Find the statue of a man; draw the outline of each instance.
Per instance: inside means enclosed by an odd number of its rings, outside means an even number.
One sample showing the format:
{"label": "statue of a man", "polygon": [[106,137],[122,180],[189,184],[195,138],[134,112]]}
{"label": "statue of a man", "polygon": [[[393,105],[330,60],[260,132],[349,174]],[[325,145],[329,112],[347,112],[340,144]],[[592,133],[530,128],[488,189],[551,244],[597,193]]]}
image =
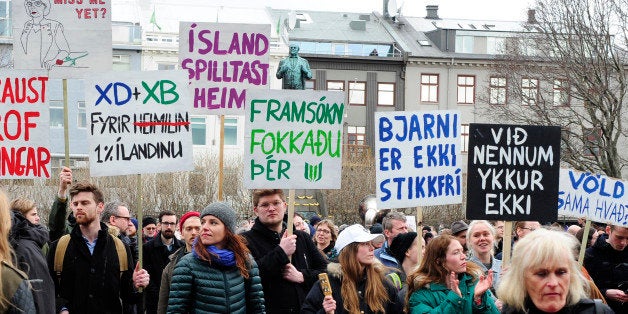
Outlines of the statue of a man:
{"label": "statue of a man", "polygon": [[289,49],[289,57],[280,61],[276,77],[279,79],[283,79],[283,89],[294,89],[301,90],[305,89],[305,80],[313,77],[307,60],[298,56],[299,47],[295,44],[290,44]]}

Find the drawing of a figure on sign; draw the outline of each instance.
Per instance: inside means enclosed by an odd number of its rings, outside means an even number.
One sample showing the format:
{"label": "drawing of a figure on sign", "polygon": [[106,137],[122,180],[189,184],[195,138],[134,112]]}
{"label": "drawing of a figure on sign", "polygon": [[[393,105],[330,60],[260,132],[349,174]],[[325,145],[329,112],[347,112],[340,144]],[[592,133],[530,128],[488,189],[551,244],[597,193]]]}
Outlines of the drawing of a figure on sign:
{"label": "drawing of a figure on sign", "polygon": [[38,57],[41,67],[49,70],[54,66],[76,66],[76,60],[86,56],[88,52],[71,52],[69,43],[64,32],[64,25],[58,21],[47,18],[50,13],[51,7],[50,0],[26,0],[24,3],[26,14],[30,19],[25,22],[20,38],[21,45],[24,53],[29,56]]}

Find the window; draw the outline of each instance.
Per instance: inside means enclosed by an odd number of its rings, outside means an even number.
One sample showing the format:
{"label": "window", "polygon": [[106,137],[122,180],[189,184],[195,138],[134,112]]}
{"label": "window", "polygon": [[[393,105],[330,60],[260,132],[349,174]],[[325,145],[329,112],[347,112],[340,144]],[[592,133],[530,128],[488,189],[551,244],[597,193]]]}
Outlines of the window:
{"label": "window", "polygon": [[487,37],[487,49],[486,53],[489,54],[504,54],[505,50],[505,38],[499,37]]}
{"label": "window", "polygon": [[227,145],[237,145],[238,143],[238,132],[237,134],[238,129],[237,127],[238,123],[238,119],[236,118],[225,118],[224,121],[224,144]]}
{"label": "window", "polygon": [[459,75],[457,79],[457,104],[473,104],[475,97],[475,76]]}
{"label": "window", "polygon": [[64,108],[63,101],[61,100],[51,100],[49,101],[50,123],[50,127],[61,127],[61,129],[64,125]]}
{"label": "window", "polygon": [[500,77],[491,77],[489,84],[489,104],[494,105],[506,105],[506,97],[507,85],[506,87],[507,82],[506,78]]}
{"label": "window", "polygon": [[522,105],[534,106],[538,104],[539,86],[539,81],[536,79],[526,78],[522,78],[522,84],[521,89]]}
{"label": "window", "polygon": [[305,89],[308,90],[315,90],[316,83],[315,85],[316,80],[314,79],[310,79],[312,80],[306,80],[305,83]]}
{"label": "window", "polygon": [[348,126],[347,133],[347,144],[352,145],[366,145],[365,138],[365,127],[352,126]]}
{"label": "window", "polygon": [[80,128],[86,128],[87,123],[86,118],[86,111],[85,102],[83,101],[78,101],[77,105],[78,109],[77,120],[77,127]]}
{"label": "window", "polygon": [[461,124],[461,152],[464,153],[468,153],[469,137],[469,125],[467,124]]}
{"label": "window", "polygon": [[570,102],[569,91],[569,85],[567,81],[563,79],[555,79],[553,86],[553,102],[554,106],[569,106]]}
{"label": "window", "polygon": [[204,117],[193,117],[191,118],[192,128],[192,137],[193,145],[206,145],[206,118]]}
{"label": "window", "polygon": [[345,89],[345,82],[343,81],[327,81],[327,90],[330,91],[344,91]]}
{"label": "window", "polygon": [[113,59],[112,70],[115,71],[128,71],[131,69],[130,60],[130,56],[128,55],[113,55]]}
{"label": "window", "polygon": [[472,36],[456,36],[455,52],[460,53],[473,53],[474,49],[474,37]]}
{"label": "window", "polygon": [[175,64],[165,63],[159,63],[158,66],[158,70],[174,70],[175,68]]}
{"label": "window", "polygon": [[585,156],[593,156],[598,155],[601,145],[601,128],[586,128],[583,130],[584,140],[584,144],[585,148],[584,150]]}
{"label": "window", "polygon": [[378,83],[378,96],[377,98],[378,102],[378,106],[394,106],[395,104],[394,98],[395,94],[395,84],[393,83]]}
{"label": "window", "polygon": [[438,94],[439,74],[421,74],[421,83],[420,90],[421,94],[420,99],[421,97],[421,102],[425,102],[438,103]]}
{"label": "window", "polygon": [[346,44],[342,43],[333,43],[332,46],[334,55],[340,55],[342,56],[346,54]]}
{"label": "window", "polygon": [[365,99],[366,94],[365,90],[366,86],[366,82],[349,82],[349,104],[352,105],[358,105],[363,106],[366,104]]}
{"label": "window", "polygon": [[13,17],[11,13],[11,0],[0,0],[0,36],[12,36],[12,25],[11,21]]}

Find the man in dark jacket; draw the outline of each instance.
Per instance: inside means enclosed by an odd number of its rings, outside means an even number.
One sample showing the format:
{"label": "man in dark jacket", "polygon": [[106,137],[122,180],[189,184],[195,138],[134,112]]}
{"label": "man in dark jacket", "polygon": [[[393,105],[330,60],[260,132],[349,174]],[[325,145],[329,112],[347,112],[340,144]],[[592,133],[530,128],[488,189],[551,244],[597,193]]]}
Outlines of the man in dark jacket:
{"label": "man in dark jacket", "polygon": [[584,261],[584,266],[606,299],[609,306],[617,313],[628,313],[628,248],[628,227],[624,227],[607,225],[606,229],[606,233],[599,236],[594,245],[586,250]]}
{"label": "man in dark jacket", "polygon": [[145,306],[147,314],[156,314],[159,296],[160,282],[163,270],[169,262],[169,256],[177,250],[185,245],[182,241],[177,239],[174,232],[176,228],[177,217],[172,211],[162,211],[159,215],[159,222],[158,226],[159,232],[154,238],[143,245],[144,254],[143,259],[144,263],[144,267],[152,278],[154,278],[146,289]]}
{"label": "man in dark jacket", "polygon": [[[104,204],[102,192],[93,184],[86,182],[82,182],[73,185],[70,191],[70,206],[78,224],[70,234],[70,240],[64,254],[62,270],[59,277],[54,270],[54,263],[56,248],[59,241],[53,242],[48,253],[48,267],[51,275],[55,281],[55,288],[57,299],[57,313],[65,314],[70,313],[122,313],[121,299],[126,302],[134,303],[141,295],[134,289],[147,286],[149,281],[148,273],[144,270],[137,267],[133,268],[132,260],[128,258],[127,270],[121,273],[120,263],[114,239],[109,233],[106,225],[100,222],[100,217]],[[131,256],[129,248],[125,245],[127,258]]]}
{"label": "man in dark jacket", "polygon": [[319,252],[308,234],[297,230],[291,236],[286,233],[286,224],[282,221],[287,209],[282,189],[277,189],[254,190],[253,195],[254,212],[257,216],[252,229],[242,234],[247,240],[247,245],[259,267],[264,293],[265,304],[267,313],[299,313],[301,305],[312,286],[318,279],[318,274],[325,271],[327,263],[326,259]]}

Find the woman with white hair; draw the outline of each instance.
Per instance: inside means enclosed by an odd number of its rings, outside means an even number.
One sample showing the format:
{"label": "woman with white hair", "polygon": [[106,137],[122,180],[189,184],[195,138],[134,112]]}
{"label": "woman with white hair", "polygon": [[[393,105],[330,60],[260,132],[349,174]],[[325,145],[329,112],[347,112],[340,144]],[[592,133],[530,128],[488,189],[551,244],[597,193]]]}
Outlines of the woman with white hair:
{"label": "woman with white hair", "polygon": [[561,231],[539,229],[518,241],[513,251],[512,263],[505,273],[497,290],[498,297],[504,305],[501,313],[512,314],[535,313],[572,313],[576,314],[597,313],[614,313],[607,305],[587,298],[589,287],[581,272],[576,260],[574,260],[572,248],[577,244],[575,238]]}
{"label": "woman with white hair", "polygon": [[468,260],[477,264],[486,275],[488,275],[488,271],[492,269],[493,275],[493,280],[492,289],[493,293],[499,284],[502,262],[494,257],[495,243],[495,238],[496,232],[492,224],[485,220],[474,220],[469,225],[467,232],[467,243],[469,256]]}
{"label": "woman with white hair", "polygon": [[397,289],[385,278],[386,268],[374,257],[374,248],[372,242],[378,240],[383,242],[383,234],[370,234],[362,225],[356,224],[345,228],[339,235],[334,248],[339,252],[339,263],[330,263],[327,267],[331,289],[331,295],[324,295],[319,282],[314,285],[308,294],[302,307],[301,313],[401,313],[403,308],[401,301],[397,296]]}

